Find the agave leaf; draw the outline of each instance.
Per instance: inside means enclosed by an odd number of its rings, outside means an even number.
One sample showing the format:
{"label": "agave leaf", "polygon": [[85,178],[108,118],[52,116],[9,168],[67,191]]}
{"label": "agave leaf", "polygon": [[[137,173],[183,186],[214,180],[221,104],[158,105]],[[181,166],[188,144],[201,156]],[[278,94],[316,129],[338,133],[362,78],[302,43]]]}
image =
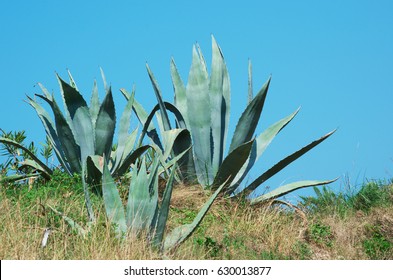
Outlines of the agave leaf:
{"label": "agave leaf", "polygon": [[241,145],[231,152],[224,160],[220,167],[216,176],[214,180],[213,186],[219,186],[226,181],[229,185],[237,174],[246,161],[249,156],[252,147],[255,140],[250,141],[245,143]]}
{"label": "agave leaf", "polygon": [[155,78],[148,65],[146,63],[146,66],[150,80],[151,80],[158,103],[160,107],[160,113],[162,118],[163,124],[165,130],[170,130],[171,128],[170,121],[166,110],[165,105],[162,99],[162,95],[159,88],[158,84]]}
{"label": "agave leaf", "polygon": [[258,203],[268,200],[277,198],[286,194],[294,191],[298,189],[307,187],[325,185],[329,184],[337,180],[338,178],[335,179],[326,181],[300,181],[284,185],[273,190],[266,194],[259,196],[256,198],[250,200],[250,201],[252,205]]}
{"label": "agave leaf", "polygon": [[252,71],[252,64],[250,59],[249,58],[248,69],[248,103],[246,104],[250,104],[253,99],[253,88]]}
{"label": "agave leaf", "polygon": [[42,91],[49,100],[50,98],[51,100],[52,96],[46,88],[40,83],[38,83],[38,84]]}
{"label": "agave leaf", "polygon": [[[72,174],[71,168],[65,157],[59,138],[56,131],[55,126],[47,111],[39,104],[34,100],[28,96],[27,96],[29,104],[34,108],[43,125],[47,135],[49,139],[57,157],[60,163],[68,174]],[[51,97],[47,100],[51,100]],[[45,93],[47,98],[47,93]]]}
{"label": "agave leaf", "polygon": [[94,154],[95,139],[94,138],[94,131],[89,110],[88,106],[82,96],[77,90],[66,83],[58,76],[58,78],[61,88],[62,93],[65,103],[68,112],[69,112],[75,134],[74,135],[76,143],[78,143],[80,147],[81,155],[81,162],[85,162],[87,156]]}
{"label": "agave leaf", "polygon": [[84,194],[85,205],[87,209],[88,213],[89,221],[91,223],[95,222],[95,218],[94,213],[92,202],[91,202],[89,189],[85,179],[86,177],[86,170],[87,160],[83,163],[84,165],[84,167],[82,169],[82,182]]}
{"label": "agave leaf", "polygon": [[100,66],[100,71],[101,75],[104,85],[104,86],[106,93],[109,89],[109,87],[108,87],[105,75],[103,70]]}
{"label": "agave leaf", "polygon": [[158,188],[158,180],[157,173],[159,160],[156,159],[151,173],[149,178],[146,169],[146,165],[145,158],[143,158],[140,170],[133,169],[133,174],[129,189],[129,193],[126,211],[127,225],[136,232],[145,229],[151,225],[157,206],[158,193],[156,191]]}
{"label": "agave leaf", "polygon": [[211,171],[212,161],[211,132],[211,110],[209,92],[209,82],[205,63],[201,53],[197,51],[197,47],[193,46],[193,56],[191,68],[189,75],[187,87],[187,105],[189,118],[190,130],[193,142],[195,168],[196,170],[198,180],[203,186],[210,185],[212,182],[213,174],[206,171]]}
{"label": "agave leaf", "polygon": [[230,105],[230,91],[229,78],[227,69],[222,52],[212,35],[212,59],[211,74],[209,86],[210,95],[211,117],[211,126],[213,146],[212,163],[212,170],[213,174],[216,174],[224,158],[224,152],[229,121]]}
{"label": "agave leaf", "polygon": [[[142,143],[144,136],[146,132],[149,137],[155,144],[161,148],[162,148],[162,145],[159,138],[157,131],[154,126],[150,121],[146,129],[144,133],[143,131],[138,145],[139,147]],[[142,125],[146,124],[147,118],[148,118],[148,114],[140,103],[134,98],[133,107],[133,109],[138,119]],[[128,93],[125,89],[121,89],[121,91],[124,97],[128,100],[131,98],[131,94]]]}
{"label": "agave leaf", "polygon": [[106,214],[111,223],[116,224],[116,229],[117,237],[121,237],[125,232],[126,234],[127,228],[125,214],[123,205],[117,188],[106,164],[105,163],[103,167],[102,184],[102,188],[103,198]]}
{"label": "agave leaf", "polygon": [[60,216],[70,225],[72,229],[77,231],[78,234],[84,237],[88,234],[88,231],[86,230],[76,222],[72,219],[65,215],[61,212],[57,210],[53,207],[49,205],[47,205],[54,213]]}
{"label": "agave leaf", "polygon": [[11,145],[21,149],[29,155],[32,159],[38,165],[37,167],[49,176],[50,175],[53,173],[52,170],[48,167],[37,157],[27,148],[21,144],[8,138],[0,137],[0,143]]}
{"label": "agave leaf", "polygon": [[232,190],[236,189],[234,192],[234,196],[245,189],[238,186],[243,180],[255,163],[260,157],[278,133],[296,116],[300,109],[299,107],[295,112],[288,116],[280,120],[272,125],[268,128],[256,138],[252,151],[250,154],[250,156],[239,172],[235,178],[231,187]]}
{"label": "agave leaf", "polygon": [[70,81],[70,85],[78,91],[78,88],[76,83],[75,80],[74,80],[72,75],[70,71],[68,69],[67,71],[69,78]]}
{"label": "agave leaf", "polygon": [[234,150],[238,146],[250,140],[253,136],[257,125],[260,118],[271,79],[269,78],[260,91],[250,103],[242,114],[239,120],[235,130],[229,150],[230,151]]}
{"label": "agave leaf", "polygon": [[134,89],[131,96],[128,100],[125,108],[121,116],[120,120],[118,138],[118,145],[116,151],[116,160],[113,167],[113,170],[117,169],[120,163],[126,148],[128,143],[127,139],[128,140],[131,140],[132,144],[131,149],[126,153],[128,154],[134,146],[136,137],[132,142],[133,137],[130,139],[128,133],[130,126],[133,103],[134,103],[135,90]]}
{"label": "agave leaf", "polygon": [[103,171],[104,159],[102,156],[94,155],[92,156],[88,156],[86,160],[86,165],[87,181],[88,183],[91,187],[94,192],[99,195],[102,196],[101,180],[102,178]]}
{"label": "agave leaf", "polygon": [[219,186],[212,196],[208,200],[203,206],[191,224],[188,224],[176,227],[175,229],[166,236],[163,246],[163,251],[167,251],[177,246],[182,242],[188,238],[198,226],[210,208],[216,198],[223,188],[228,182],[224,182],[221,186]]}
{"label": "agave leaf", "polygon": [[156,221],[154,219],[153,221],[151,230],[153,235],[152,240],[152,242],[153,246],[157,247],[161,246],[168,218],[170,203],[171,198],[172,194],[174,177],[175,173],[176,172],[172,171],[170,176],[166,184],[166,185],[160,209],[159,209],[157,214]]}
{"label": "agave leaf", "polygon": [[46,101],[51,107],[54,114],[57,134],[63,151],[66,158],[70,165],[71,173],[77,172],[78,174],[81,170],[80,153],[80,147],[76,142],[72,131],[64,116],[62,114],[55,100],[54,99],[50,100],[45,97],[41,95],[36,95]]}
{"label": "agave leaf", "polygon": [[95,125],[98,115],[100,108],[100,104],[98,92],[97,82],[94,79],[94,82],[91,99],[90,104],[90,109],[89,107],[91,117],[92,119],[93,126],[95,126]]}
{"label": "agave leaf", "polygon": [[183,116],[188,126],[189,126],[188,116],[187,111],[187,103],[186,88],[178,72],[174,59],[172,57],[171,61],[171,65],[170,65],[172,81],[174,89],[175,96],[174,99],[174,103],[175,105],[179,110]]}
{"label": "agave leaf", "polygon": [[16,174],[5,176],[0,175],[0,183],[9,182],[16,182],[25,180],[29,178],[33,178],[38,177],[38,173],[32,173],[28,174]]}
{"label": "agave leaf", "polygon": [[50,180],[51,178],[51,176],[53,173],[51,169],[51,173],[48,173],[46,169],[35,161],[30,159],[25,159],[24,161],[20,162],[21,166],[28,166],[33,168],[41,173],[41,176],[47,180]]}
{"label": "agave leaf", "polygon": [[250,192],[256,189],[257,187],[280,171],[288,165],[300,157],[319,144],[325,140],[335,132],[337,130],[333,130],[319,139],[314,141],[280,161],[264,173],[261,175],[245,188],[245,192]]}
{"label": "agave leaf", "polygon": [[113,170],[113,175],[115,176],[126,173],[127,171],[130,167],[146,150],[152,146],[149,145],[145,145],[138,148],[129,154],[124,157],[119,166],[116,170]]}
{"label": "agave leaf", "polygon": [[109,88],[105,97],[100,107],[95,126],[95,154],[100,155],[107,154],[105,155],[110,155],[115,130],[116,120],[115,108],[112,93],[111,88]]}
{"label": "agave leaf", "polygon": [[126,138],[125,144],[120,147],[120,145],[118,145],[117,149],[113,152],[113,156],[111,157],[115,160],[112,166],[111,171],[112,174],[117,170],[127,157],[127,156],[131,155],[134,149],[135,144],[138,132],[138,128],[137,128],[129,135],[127,135],[127,140]]}

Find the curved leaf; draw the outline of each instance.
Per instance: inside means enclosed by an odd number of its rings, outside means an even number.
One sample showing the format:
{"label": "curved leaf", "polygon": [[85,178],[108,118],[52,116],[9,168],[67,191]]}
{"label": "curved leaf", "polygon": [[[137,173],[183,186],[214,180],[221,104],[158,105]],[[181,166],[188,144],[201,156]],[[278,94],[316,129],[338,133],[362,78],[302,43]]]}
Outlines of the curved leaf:
{"label": "curved leaf", "polygon": [[301,181],[292,183],[279,187],[268,193],[257,197],[250,200],[251,204],[252,205],[257,203],[264,202],[264,201],[277,198],[286,194],[294,191],[298,189],[307,187],[325,185],[329,184],[337,180],[338,178],[335,179],[326,181]]}
{"label": "curved leaf", "polygon": [[192,223],[176,227],[175,229],[166,236],[163,246],[163,251],[167,251],[177,246],[182,242],[188,238],[198,226],[210,208],[216,198],[223,188],[228,182],[224,182],[214,193],[203,206],[194,219]]}
{"label": "curved leaf", "polygon": [[256,189],[257,187],[280,171],[288,165],[319,144],[325,140],[335,132],[337,130],[332,130],[334,131],[330,132],[319,139],[312,142],[301,149],[283,159],[261,175],[245,188],[245,191],[250,192]]}

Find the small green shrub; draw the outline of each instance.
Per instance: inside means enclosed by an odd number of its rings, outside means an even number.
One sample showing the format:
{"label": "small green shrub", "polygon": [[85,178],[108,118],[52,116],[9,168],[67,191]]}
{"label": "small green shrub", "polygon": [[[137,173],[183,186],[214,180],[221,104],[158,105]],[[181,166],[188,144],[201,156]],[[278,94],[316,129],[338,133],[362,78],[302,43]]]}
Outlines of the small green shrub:
{"label": "small green shrub", "polygon": [[331,227],[318,222],[312,224],[309,228],[309,232],[308,234],[310,241],[314,242],[318,245],[330,247],[334,246],[333,245],[333,237],[334,239],[331,229]]}
{"label": "small green shrub", "polygon": [[379,226],[373,225],[367,225],[366,228],[367,233],[370,237],[363,241],[363,247],[364,251],[370,259],[376,260],[387,259],[393,259],[393,243],[386,238],[381,231]]}

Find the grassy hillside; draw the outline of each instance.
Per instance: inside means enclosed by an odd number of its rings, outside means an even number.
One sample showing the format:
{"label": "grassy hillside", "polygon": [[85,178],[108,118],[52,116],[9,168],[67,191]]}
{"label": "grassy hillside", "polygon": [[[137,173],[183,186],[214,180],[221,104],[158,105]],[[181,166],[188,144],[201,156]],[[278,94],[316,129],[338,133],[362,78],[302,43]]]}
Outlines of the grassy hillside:
{"label": "grassy hillside", "polygon": [[[113,229],[108,226],[102,205],[95,198],[94,205],[99,214],[99,222],[94,225],[87,236],[83,237],[74,232],[63,219],[50,210],[50,205],[86,227],[87,217],[80,178],[72,178],[60,173],[48,183],[36,182],[32,185],[2,185],[0,191],[0,259],[201,259],[393,259],[393,184],[372,182],[364,184],[356,194],[334,193],[327,187],[316,189],[316,195],[312,197],[303,197],[298,205],[266,204],[252,207],[242,200],[218,199],[194,234],[184,244],[164,255],[151,249],[147,244],[145,236],[128,236],[124,241],[115,238]],[[208,198],[209,193],[198,186],[183,186],[179,185],[174,188],[168,228],[191,222],[198,210]],[[46,247],[41,247],[44,231],[48,228],[52,229]],[[123,194],[127,192],[124,187]]]}

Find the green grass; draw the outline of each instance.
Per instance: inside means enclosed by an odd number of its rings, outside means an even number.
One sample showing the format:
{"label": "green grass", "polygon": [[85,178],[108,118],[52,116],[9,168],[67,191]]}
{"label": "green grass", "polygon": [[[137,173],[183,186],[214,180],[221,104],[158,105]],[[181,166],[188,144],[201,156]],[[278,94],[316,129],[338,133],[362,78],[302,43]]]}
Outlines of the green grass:
{"label": "green grass", "polygon": [[[0,186],[0,235],[2,243],[0,250],[0,259],[180,259],[383,259],[393,259],[393,189],[391,184],[380,182],[367,182],[354,194],[332,192],[327,186],[316,190],[316,195],[312,197],[304,197],[298,206],[306,212],[304,216],[287,207],[263,205],[251,206],[245,201],[220,198],[215,202],[203,221],[190,238],[176,249],[164,255],[150,248],[147,243],[145,235],[127,236],[125,240],[116,239],[113,228],[108,225],[100,198],[92,194],[93,206],[98,219],[97,223],[90,228],[89,234],[85,237],[79,235],[60,217],[48,208],[49,204],[87,228],[87,215],[84,203],[83,190],[80,178],[76,176],[70,177],[56,170],[53,180],[46,182],[37,180],[31,187],[27,184],[6,184]],[[175,186],[173,194],[168,225],[170,230],[178,225],[191,222],[200,208],[210,195],[199,186]],[[52,229],[46,248],[40,246],[43,233],[48,228]],[[126,197],[127,188],[120,187]]]}

